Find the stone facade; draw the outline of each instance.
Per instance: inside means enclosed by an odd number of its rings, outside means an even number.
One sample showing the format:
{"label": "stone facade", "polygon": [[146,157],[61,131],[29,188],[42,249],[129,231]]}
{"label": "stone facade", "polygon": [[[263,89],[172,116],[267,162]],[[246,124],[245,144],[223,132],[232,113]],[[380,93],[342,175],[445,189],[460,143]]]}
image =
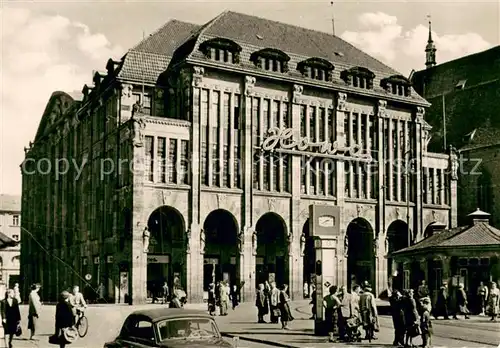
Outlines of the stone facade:
{"label": "stone facade", "polygon": [[[0,232],[9,239],[18,242],[20,241],[21,233],[21,196],[0,195]],[[0,251],[0,282],[6,284],[8,288],[13,288],[15,284],[20,282],[19,276],[20,274],[20,243],[15,246],[2,248]]]}
{"label": "stone facade", "polygon": [[[107,75],[96,74],[93,88],[85,86],[83,102],[76,102],[56,93],[49,102],[34,144],[28,149],[23,168],[23,213],[31,217],[23,226],[32,231],[45,246],[66,263],[53,261],[31,241],[23,249],[22,263],[26,286],[35,280],[43,283],[44,298],[55,298],[57,291],[73,283],[89,283],[94,288],[103,283],[107,301],[142,303],[152,293],[150,282],[158,271],[171,284],[177,277],[192,302],[202,301],[212,266],[218,277],[228,277],[242,286],[242,301],[253,301],[256,281],[273,274],[278,282],[289,282],[292,298],[301,298],[305,279],[303,240],[311,236],[307,233],[309,204],[328,204],[341,206],[341,234],[346,235],[351,222],[365,221],[371,229],[370,261],[376,266],[369,276],[378,294],[387,288],[389,231],[393,222],[398,221],[411,230],[410,244],[422,239],[427,225],[438,221],[452,227],[456,225],[455,182],[448,176],[449,155],[427,153],[426,142],[428,127],[424,120],[425,101],[413,93],[405,78],[385,75],[378,76],[366,69],[346,70],[345,83],[325,59],[294,56],[293,62],[303,60],[309,68],[330,71],[319,79],[288,73],[292,62],[285,53],[277,50],[260,50],[253,74],[246,65],[258,50],[249,46],[243,51],[231,40],[215,42],[227,52],[213,53],[210,39],[207,48],[199,47],[212,57],[233,57],[230,70],[223,63],[174,61],[153,81],[141,83],[123,78],[128,59],[117,65],[110,60]],[[59,158],[69,158],[85,165],[71,169],[58,180],[56,170],[45,176],[35,170],[42,158],[50,158],[53,164]],[[338,284],[348,284],[348,244],[339,243],[336,260],[325,261],[325,267],[336,267]],[[264,146],[265,139],[284,131],[294,136],[269,147]],[[413,170],[406,176],[403,165],[408,155]],[[272,57],[275,71],[263,71]],[[366,77],[366,86],[352,85],[353,77],[357,84]],[[66,109],[58,115],[51,116],[66,104]],[[422,184],[429,197],[424,200]],[[371,163],[369,170],[361,163]],[[407,234],[407,228],[396,233]]]}

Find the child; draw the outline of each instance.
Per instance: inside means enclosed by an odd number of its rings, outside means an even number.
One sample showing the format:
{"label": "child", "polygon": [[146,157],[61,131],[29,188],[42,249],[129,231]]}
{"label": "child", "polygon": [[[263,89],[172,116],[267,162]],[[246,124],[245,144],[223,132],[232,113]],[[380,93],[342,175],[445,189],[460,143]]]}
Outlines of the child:
{"label": "child", "polygon": [[431,344],[432,328],[431,315],[430,317],[431,309],[431,302],[429,297],[425,297],[420,300],[422,310],[421,321],[420,325],[422,334],[422,348],[429,348]]}

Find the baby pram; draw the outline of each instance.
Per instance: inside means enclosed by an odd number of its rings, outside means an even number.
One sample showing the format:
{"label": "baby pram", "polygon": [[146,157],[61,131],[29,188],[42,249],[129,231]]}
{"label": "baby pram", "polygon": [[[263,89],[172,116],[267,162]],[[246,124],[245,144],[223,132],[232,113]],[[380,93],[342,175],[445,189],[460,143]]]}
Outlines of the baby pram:
{"label": "baby pram", "polygon": [[345,341],[348,342],[361,342],[361,334],[359,329],[361,325],[361,322],[359,318],[355,316],[349,318],[346,320],[346,324],[345,331],[346,329]]}

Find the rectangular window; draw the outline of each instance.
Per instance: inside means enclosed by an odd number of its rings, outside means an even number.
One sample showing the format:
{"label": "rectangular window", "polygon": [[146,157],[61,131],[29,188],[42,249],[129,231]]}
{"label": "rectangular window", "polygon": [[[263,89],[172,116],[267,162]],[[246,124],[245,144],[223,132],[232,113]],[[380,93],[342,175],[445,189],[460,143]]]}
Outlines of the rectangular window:
{"label": "rectangular window", "polygon": [[288,107],[289,109],[289,105],[288,103],[284,103],[283,102],[281,111],[282,115],[282,128],[288,128],[292,125],[290,125],[289,116],[289,112]]}
{"label": "rectangular window", "polygon": [[359,144],[360,140],[358,137],[358,128],[360,124],[359,121],[360,117],[359,117],[360,115],[356,113],[353,113],[352,116],[352,137],[354,144]]}
{"label": "rectangular window", "polygon": [[240,155],[239,136],[238,131],[234,131],[234,145],[233,152],[234,150],[233,173],[233,186],[237,188],[241,188],[240,179],[240,170],[241,172],[240,165],[240,160],[241,162]]}
{"label": "rectangular window", "polygon": [[263,183],[264,187],[263,190],[270,191],[271,187],[270,186],[271,177],[270,168],[270,162],[272,155],[273,154],[267,154],[262,158],[263,160],[263,175],[264,175],[263,179]]}
{"label": "rectangular window", "polygon": [[181,160],[180,166],[181,174],[180,172],[181,180],[180,184],[189,184],[189,167],[190,169],[189,160],[189,142],[186,140],[181,140],[181,155],[180,162]]}
{"label": "rectangular window", "polygon": [[212,127],[212,141],[211,145],[212,149],[212,162],[211,166],[212,170],[212,185],[219,187],[220,187],[220,168],[219,145],[219,133],[218,128],[214,127]]}
{"label": "rectangular window", "polygon": [[428,190],[429,190],[431,197],[431,201],[428,203],[435,204],[435,192],[434,187],[435,189],[434,174],[434,170],[435,169],[431,168],[429,170],[429,186]]}
{"label": "rectangular window", "polygon": [[328,190],[327,195],[331,196],[335,196],[336,192],[335,191],[335,183],[336,185],[335,178],[335,168],[336,162],[332,161],[334,160],[328,160],[330,161],[326,161],[326,172],[328,180]]}
{"label": "rectangular window", "polygon": [[316,162],[315,158],[308,161],[308,163],[309,179],[309,193],[310,195],[314,195],[318,194],[317,189],[316,181],[316,177],[318,174],[315,167]]}
{"label": "rectangular window", "polygon": [[330,142],[332,142],[336,140],[336,128],[337,130],[335,117],[334,110],[329,108],[327,112],[328,116],[327,125],[327,129],[325,130],[326,134],[326,140]]}
{"label": "rectangular window", "polygon": [[252,101],[252,113],[253,129],[255,137],[256,142],[253,146],[260,146],[262,137],[261,131],[261,127],[260,106],[260,99],[258,98],[253,98]]}
{"label": "rectangular window", "polygon": [[[308,174],[307,162],[306,157],[302,156],[301,159],[301,192],[302,194],[306,194],[307,193],[306,189],[307,185],[307,172]],[[292,159],[290,157],[289,163],[288,163],[291,168],[292,163]]]}
{"label": "rectangular window", "polygon": [[172,183],[173,184],[177,183],[177,139],[170,139],[169,143],[168,172],[168,183]]}
{"label": "rectangular window", "polygon": [[[165,101],[163,96],[165,92],[161,89],[156,89],[155,100],[154,99],[155,109],[154,113],[156,117],[157,116],[164,117],[165,115],[165,111],[164,113],[165,107]],[[197,112],[199,112],[198,108],[199,106],[199,100],[194,99],[194,101]],[[195,97],[199,97],[199,89],[195,89],[196,93]]]}
{"label": "rectangular window", "polygon": [[146,156],[145,167],[145,179],[152,182],[153,181],[154,155],[154,137],[150,136],[145,136],[146,142],[146,147],[145,152]]}
{"label": "rectangular window", "polygon": [[269,128],[271,123],[270,116],[270,100],[268,99],[264,99],[263,108],[263,135],[267,134]]}
{"label": "rectangular window", "polygon": [[428,172],[426,168],[424,166],[423,168],[422,183],[422,187],[423,203],[426,204],[428,203],[428,195],[427,197],[428,189]]}
{"label": "rectangular window", "polygon": [[275,192],[279,191],[280,184],[279,179],[279,160],[278,156],[270,156],[271,165],[272,173],[272,185],[270,188],[270,190]]}
{"label": "rectangular window", "polygon": [[157,145],[157,150],[158,170],[158,181],[161,183],[166,183],[166,138],[162,137],[158,137],[157,140],[158,144]]}
{"label": "rectangular window", "polygon": [[228,93],[224,93],[224,101],[223,99],[224,106],[223,119],[224,117],[223,128],[224,133],[223,162],[224,160],[223,167],[223,187],[229,187],[230,179],[229,165],[230,159],[229,139],[231,135],[232,130],[229,123],[231,118],[230,111],[231,111],[230,104],[230,99],[231,95]]}
{"label": "rectangular window", "polygon": [[133,97],[134,104],[140,104],[141,102],[141,94],[139,93],[133,93],[132,97]]}
{"label": "rectangular window", "polygon": [[151,115],[151,111],[152,99],[151,95],[147,94],[144,94],[144,101],[142,107],[142,112],[147,115]]}
{"label": "rectangular window", "polygon": [[291,165],[292,165],[291,160],[291,155],[287,155],[283,157],[283,188],[284,192],[290,192],[290,185]]}
{"label": "rectangular window", "polygon": [[[327,161],[323,161],[322,158],[317,158],[315,162],[315,168],[314,168],[317,172],[316,176],[319,176],[319,186],[317,189],[317,194],[320,195],[325,195],[325,162]],[[322,128],[324,127],[319,127]]]}
{"label": "rectangular window", "polygon": [[272,106],[272,118],[270,123],[270,127],[279,127],[279,106],[280,102],[278,101],[273,101]]}
{"label": "rectangular window", "polygon": [[260,167],[260,161],[262,160],[262,156],[258,155],[258,153],[256,153],[254,154],[253,163],[253,186],[255,190],[259,190],[261,189],[260,186],[259,181],[260,183],[260,171],[259,173]]}
{"label": "rectangular window", "polygon": [[241,103],[240,99],[240,95],[236,94],[234,96],[234,103],[233,107],[234,117],[234,121],[233,125],[234,129],[240,129],[240,103]]}
{"label": "rectangular window", "polygon": [[307,110],[305,105],[300,105],[300,136],[302,137],[306,137],[307,135],[307,125],[306,110]]}
{"label": "rectangular window", "polygon": [[320,142],[325,140],[325,108],[319,108],[319,121],[318,119],[319,127],[319,137],[318,141],[320,141]]}
{"label": "rectangular window", "polygon": [[351,166],[349,161],[345,161],[344,163],[345,179],[345,196],[347,197],[351,197],[350,187],[351,173]]}
{"label": "rectangular window", "polygon": [[19,217],[19,215],[13,215],[12,218],[13,218],[13,222],[12,225],[15,226],[19,226],[20,222]]}
{"label": "rectangular window", "polygon": [[437,188],[436,197],[436,204],[440,205],[442,204],[441,199],[441,193],[443,189],[443,184],[441,178],[441,171],[440,169],[436,169],[436,175],[437,182],[436,184]]}
{"label": "rectangular window", "polygon": [[316,140],[316,109],[314,106],[310,106],[309,109],[309,139],[313,142],[317,141]]}
{"label": "rectangular window", "polygon": [[[202,185],[209,185],[208,170],[208,166],[209,162],[207,159],[209,158],[208,145],[208,108],[208,90],[204,89],[201,92],[201,113],[200,117],[201,127],[201,147],[200,151],[201,161],[201,181]],[[197,98],[195,98],[195,105],[197,102]],[[195,97],[197,93],[195,88]],[[196,106],[194,110],[197,110]]]}
{"label": "rectangular window", "polygon": [[344,116],[344,126],[345,142],[347,147],[351,146],[351,132],[349,120],[352,116],[352,114],[351,114]]}

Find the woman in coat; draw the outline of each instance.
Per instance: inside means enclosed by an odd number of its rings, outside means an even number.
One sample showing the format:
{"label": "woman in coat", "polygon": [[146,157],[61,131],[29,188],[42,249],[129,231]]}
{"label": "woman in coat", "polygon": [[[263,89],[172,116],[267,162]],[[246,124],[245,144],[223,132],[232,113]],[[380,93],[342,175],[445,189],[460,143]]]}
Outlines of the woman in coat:
{"label": "woman in coat", "polygon": [[329,295],[325,296],[323,300],[323,304],[325,309],[325,325],[327,326],[329,337],[329,342],[335,342],[334,337],[338,332],[338,314],[341,302],[337,295],[337,286],[331,286],[329,289]]}
{"label": "woman in coat", "polygon": [[436,319],[441,316],[443,316],[445,320],[449,319],[448,314],[448,292],[446,286],[446,284],[443,284],[440,288],[437,297],[435,307],[433,310],[433,314]]}
{"label": "woman in coat", "polygon": [[59,301],[56,306],[55,321],[55,336],[60,348],[64,348],[67,343],[63,333],[63,329],[73,327],[74,323],[74,317],[71,303],[70,302],[70,298],[71,296],[69,292],[63,291],[60,295]]}
{"label": "woman in coat", "polygon": [[405,342],[405,346],[413,347],[413,338],[420,335],[420,329],[419,316],[416,302],[414,298],[414,289],[410,289],[406,291],[406,296],[404,300],[404,309],[405,331],[406,337]]}
{"label": "woman in coat", "polygon": [[12,348],[12,341],[15,334],[16,336],[16,332],[20,332],[20,326],[21,318],[18,301],[15,298],[15,294],[13,290],[9,289],[6,293],[6,297],[1,303],[1,312],[4,330],[6,347]]}
{"label": "woman in coat", "polygon": [[267,315],[269,310],[268,305],[268,297],[265,292],[264,284],[260,283],[262,284],[259,284],[259,288],[256,295],[256,305],[258,312],[258,323],[266,323],[263,316]]}
{"label": "woman in coat", "polygon": [[287,329],[285,330],[289,330],[288,323],[294,319],[291,313],[290,304],[289,306],[290,299],[287,292],[288,290],[288,285],[284,284],[286,285],[283,285],[281,290],[279,294],[279,304],[278,306],[280,310],[281,316],[282,329]]}
{"label": "woman in coat", "polygon": [[496,319],[500,311],[500,291],[497,286],[497,283],[493,282],[491,284],[491,289],[489,293],[488,299],[487,310],[488,315],[491,316],[491,321],[496,321]]}
{"label": "woman in coat", "polygon": [[[465,319],[469,319],[468,313],[469,314],[468,304],[467,295],[465,291],[464,286],[463,284],[459,284],[457,291],[457,305],[459,314],[463,314],[465,317]],[[458,319],[455,313],[454,318],[454,319]]]}
{"label": "woman in coat", "polygon": [[405,330],[405,319],[404,304],[402,295],[398,290],[394,290],[394,291],[389,300],[390,304],[392,318],[394,329],[394,337],[393,346],[404,346]]}

